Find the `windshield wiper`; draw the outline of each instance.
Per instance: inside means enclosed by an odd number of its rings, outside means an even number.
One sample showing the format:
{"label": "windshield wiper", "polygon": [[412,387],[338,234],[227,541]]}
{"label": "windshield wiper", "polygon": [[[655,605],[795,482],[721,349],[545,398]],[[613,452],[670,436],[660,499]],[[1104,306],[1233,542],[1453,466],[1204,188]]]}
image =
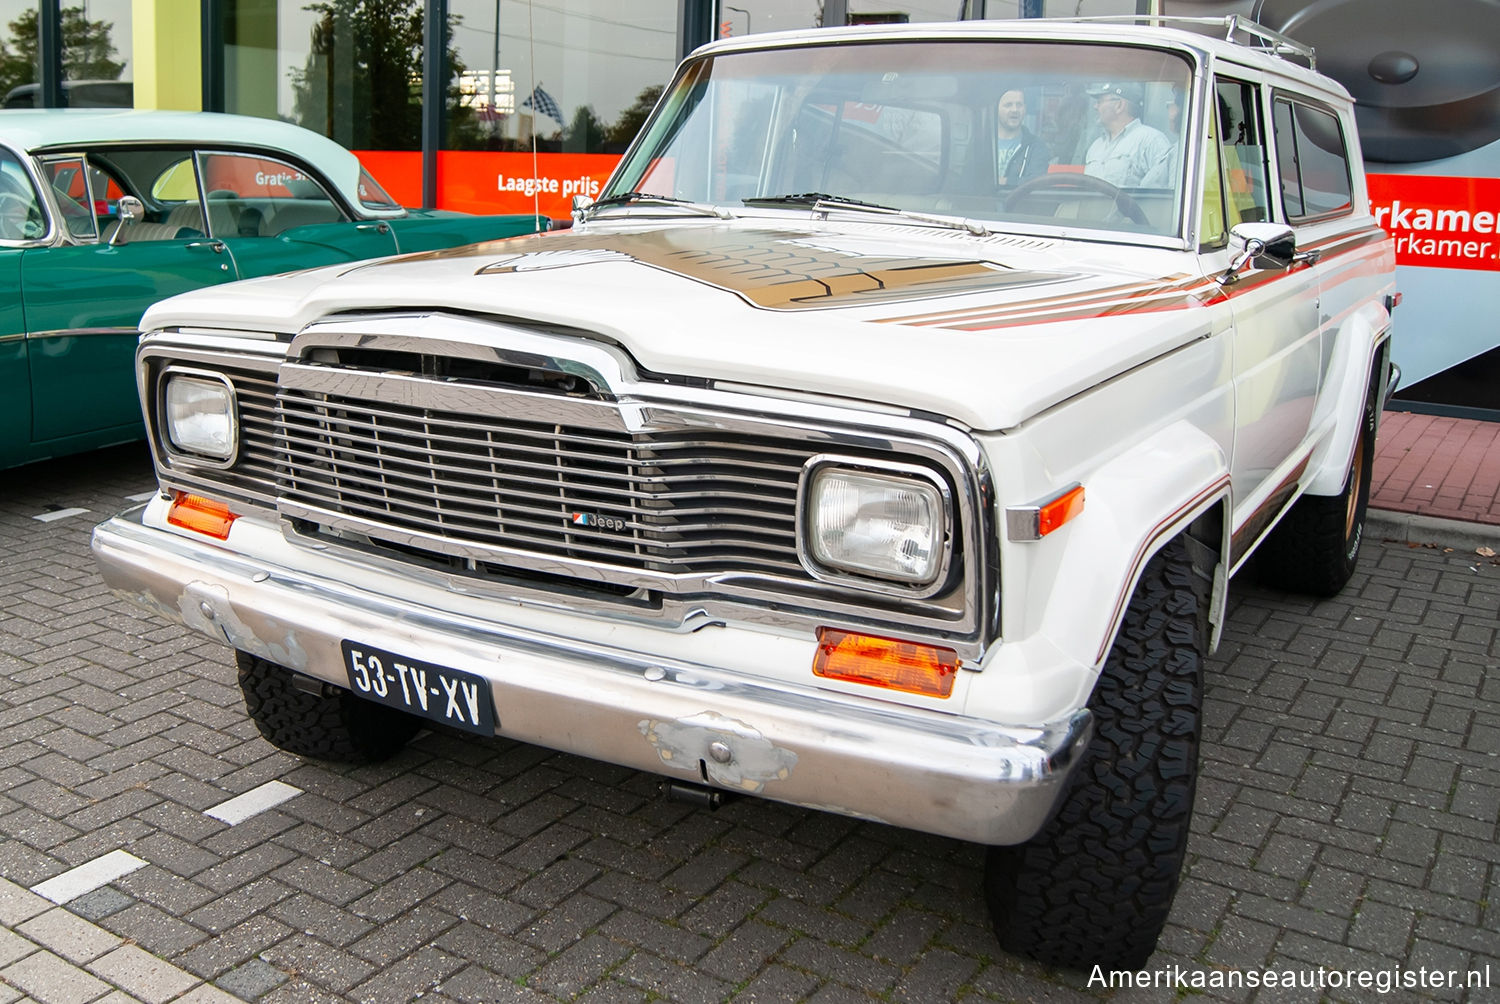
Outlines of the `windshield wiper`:
{"label": "windshield wiper", "polygon": [[732,219],[735,215],[727,209],[714,205],[694,202],[689,200],[634,191],[630,191],[602,198],[590,204],[585,211],[585,218],[592,215],[597,209],[635,204],[661,205],[691,210],[703,215],[724,219]]}
{"label": "windshield wiper", "polygon": [[783,195],[745,198],[741,201],[747,205],[806,205],[815,207],[821,205],[840,207],[856,207],[869,208],[893,212],[900,212],[893,207],[865,201],[822,193],[802,193]]}
{"label": "windshield wiper", "polygon": [[748,206],[807,206],[813,210],[843,209],[884,214],[966,231],[977,236],[988,236],[992,233],[983,224],[965,218],[927,214],[855,199],[830,195],[823,193],[803,193],[797,194],[745,198],[741,201]]}

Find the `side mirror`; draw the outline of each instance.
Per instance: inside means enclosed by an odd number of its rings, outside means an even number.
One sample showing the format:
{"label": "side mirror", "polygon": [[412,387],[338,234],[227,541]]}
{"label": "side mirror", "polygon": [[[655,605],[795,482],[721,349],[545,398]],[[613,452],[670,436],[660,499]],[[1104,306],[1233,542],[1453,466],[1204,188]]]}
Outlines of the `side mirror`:
{"label": "side mirror", "polygon": [[137,197],[125,195],[120,197],[117,203],[118,218],[115,230],[108,242],[112,247],[120,243],[124,229],[127,224],[137,222],[144,218],[145,213],[143,204]]}
{"label": "side mirror", "polygon": [[1221,283],[1229,284],[1237,280],[1248,264],[1263,268],[1290,268],[1293,264],[1317,262],[1320,252],[1297,252],[1294,231],[1283,223],[1248,222],[1235,225],[1230,232],[1230,245],[1233,255],[1230,265],[1220,279]]}
{"label": "side mirror", "polygon": [[589,207],[592,206],[594,200],[588,196],[580,195],[573,195],[571,202],[571,214],[572,218],[575,223],[581,223]]}

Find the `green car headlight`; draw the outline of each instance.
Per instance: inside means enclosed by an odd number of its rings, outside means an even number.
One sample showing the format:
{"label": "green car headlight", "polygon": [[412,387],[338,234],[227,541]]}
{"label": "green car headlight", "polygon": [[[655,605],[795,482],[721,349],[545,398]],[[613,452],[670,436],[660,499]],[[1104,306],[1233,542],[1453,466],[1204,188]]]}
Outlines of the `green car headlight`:
{"label": "green car headlight", "polygon": [[946,552],[946,506],[943,492],[928,476],[874,472],[829,465],[813,468],[804,483],[804,555],[816,568],[916,585],[930,584],[938,578]]}
{"label": "green car headlight", "polygon": [[230,463],[236,454],[238,434],[235,396],[232,386],[223,375],[199,371],[168,370],[162,397],[166,436],[172,449],[189,457],[222,464]]}

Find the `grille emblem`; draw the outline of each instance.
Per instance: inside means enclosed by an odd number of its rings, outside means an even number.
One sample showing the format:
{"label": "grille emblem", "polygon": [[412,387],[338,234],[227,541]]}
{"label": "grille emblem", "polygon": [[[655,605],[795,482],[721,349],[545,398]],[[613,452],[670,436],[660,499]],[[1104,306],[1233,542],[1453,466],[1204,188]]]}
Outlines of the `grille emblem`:
{"label": "grille emblem", "polygon": [[578,512],[573,512],[570,517],[570,522],[576,526],[592,527],[617,532],[626,530],[626,524],[624,520],[609,516],[594,513]]}

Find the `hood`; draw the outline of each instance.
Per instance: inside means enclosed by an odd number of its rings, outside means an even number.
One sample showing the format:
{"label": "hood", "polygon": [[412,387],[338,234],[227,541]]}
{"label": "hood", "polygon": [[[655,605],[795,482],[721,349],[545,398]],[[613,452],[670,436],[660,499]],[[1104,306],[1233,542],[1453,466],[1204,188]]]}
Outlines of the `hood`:
{"label": "hood", "polygon": [[394,310],[447,311],[593,331],[623,347],[648,371],[866,400],[945,415],[976,429],[1002,429],[1150,358],[1209,332],[1206,311],[1180,312],[1201,304],[1206,283],[1181,271],[1193,256],[1159,249],[1012,236],[977,237],[965,232],[899,224],[776,224],[770,220],[694,221],[666,226],[600,225],[211,287],[159,303],[143,318],[143,330],[183,326],[292,332],[334,313]]}

